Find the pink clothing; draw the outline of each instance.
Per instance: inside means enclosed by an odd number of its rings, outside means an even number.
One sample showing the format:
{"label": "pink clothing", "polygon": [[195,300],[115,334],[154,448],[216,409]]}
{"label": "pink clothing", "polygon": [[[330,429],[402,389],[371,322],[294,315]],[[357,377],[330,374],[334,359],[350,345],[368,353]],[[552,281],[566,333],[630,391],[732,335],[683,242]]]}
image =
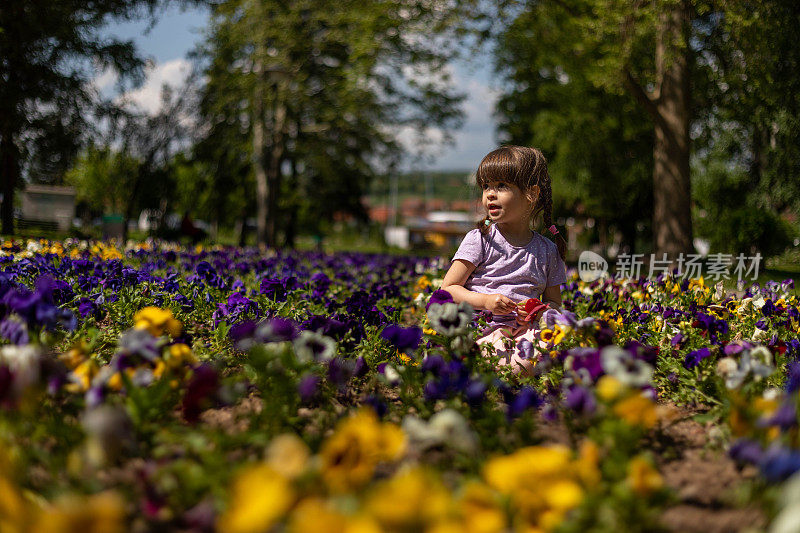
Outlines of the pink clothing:
{"label": "pink clothing", "polygon": [[[511,366],[513,374],[532,374],[532,370],[534,365],[533,358],[523,358],[519,349],[519,342],[526,339],[534,345],[534,355],[536,345],[542,350],[547,350],[548,346],[546,342],[539,340],[538,336],[541,330],[532,325],[528,328],[510,339],[502,333],[506,328],[497,328],[477,340],[477,344],[481,347],[483,354],[488,357],[487,346],[494,346],[495,350],[495,354],[500,356],[499,364],[502,366]],[[506,347],[507,342],[511,347]]]}

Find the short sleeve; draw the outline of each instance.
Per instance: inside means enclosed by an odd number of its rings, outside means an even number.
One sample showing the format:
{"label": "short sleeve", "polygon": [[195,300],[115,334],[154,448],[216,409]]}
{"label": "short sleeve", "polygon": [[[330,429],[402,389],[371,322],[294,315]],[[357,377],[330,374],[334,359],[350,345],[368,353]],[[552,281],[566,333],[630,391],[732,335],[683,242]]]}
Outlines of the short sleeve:
{"label": "short sleeve", "polygon": [[564,262],[561,258],[557,246],[553,242],[548,239],[548,256],[547,281],[546,286],[548,287],[560,285],[566,283],[566,267]]}
{"label": "short sleeve", "polygon": [[468,261],[477,267],[484,260],[483,240],[479,229],[474,229],[467,233],[452,259],[453,261],[460,259]]}

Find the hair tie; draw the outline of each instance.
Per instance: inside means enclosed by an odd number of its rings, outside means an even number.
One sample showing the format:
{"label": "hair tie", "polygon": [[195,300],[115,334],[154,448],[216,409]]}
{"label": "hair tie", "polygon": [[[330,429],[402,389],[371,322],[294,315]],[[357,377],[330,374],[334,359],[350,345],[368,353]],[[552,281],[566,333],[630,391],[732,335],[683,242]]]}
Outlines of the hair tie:
{"label": "hair tie", "polygon": [[559,233],[559,232],[555,225],[552,225],[548,228],[551,233],[551,234],[555,235]]}
{"label": "hair tie", "polygon": [[485,219],[484,224],[485,226],[489,226],[491,223],[490,219],[486,218],[488,219]]}

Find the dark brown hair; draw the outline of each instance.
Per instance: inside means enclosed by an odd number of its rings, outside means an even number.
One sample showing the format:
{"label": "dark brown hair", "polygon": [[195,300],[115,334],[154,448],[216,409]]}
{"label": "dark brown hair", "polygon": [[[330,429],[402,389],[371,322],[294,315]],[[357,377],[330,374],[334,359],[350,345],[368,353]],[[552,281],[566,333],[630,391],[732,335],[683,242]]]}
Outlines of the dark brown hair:
{"label": "dark brown hair", "polygon": [[[552,197],[551,180],[548,172],[546,159],[542,152],[536,148],[507,145],[499,148],[486,155],[481,162],[476,173],[476,183],[481,190],[485,183],[501,181],[514,184],[525,194],[531,194],[536,193],[536,199],[531,215],[531,220],[535,221],[541,212],[543,216],[544,227],[541,231],[544,235],[546,230],[553,225],[552,218]],[[553,237],[563,261],[566,255],[566,242],[559,232]],[[484,219],[478,222],[477,226],[484,235],[488,232],[490,219],[487,215]]]}

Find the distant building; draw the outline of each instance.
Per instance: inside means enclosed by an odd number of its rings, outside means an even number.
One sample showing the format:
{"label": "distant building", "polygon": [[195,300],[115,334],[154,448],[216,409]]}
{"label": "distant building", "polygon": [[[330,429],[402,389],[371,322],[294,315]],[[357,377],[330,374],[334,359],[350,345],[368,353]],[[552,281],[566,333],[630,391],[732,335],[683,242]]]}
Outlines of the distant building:
{"label": "distant building", "polygon": [[61,231],[68,231],[75,215],[75,190],[71,187],[48,186],[42,185],[28,185],[22,193],[22,205],[20,226],[32,224],[51,226]]}
{"label": "distant building", "polygon": [[429,213],[424,217],[409,217],[403,226],[386,227],[385,236],[387,244],[407,249],[424,249],[435,250],[446,253],[457,247],[466,233],[475,227],[475,217],[467,212],[434,211]]}

